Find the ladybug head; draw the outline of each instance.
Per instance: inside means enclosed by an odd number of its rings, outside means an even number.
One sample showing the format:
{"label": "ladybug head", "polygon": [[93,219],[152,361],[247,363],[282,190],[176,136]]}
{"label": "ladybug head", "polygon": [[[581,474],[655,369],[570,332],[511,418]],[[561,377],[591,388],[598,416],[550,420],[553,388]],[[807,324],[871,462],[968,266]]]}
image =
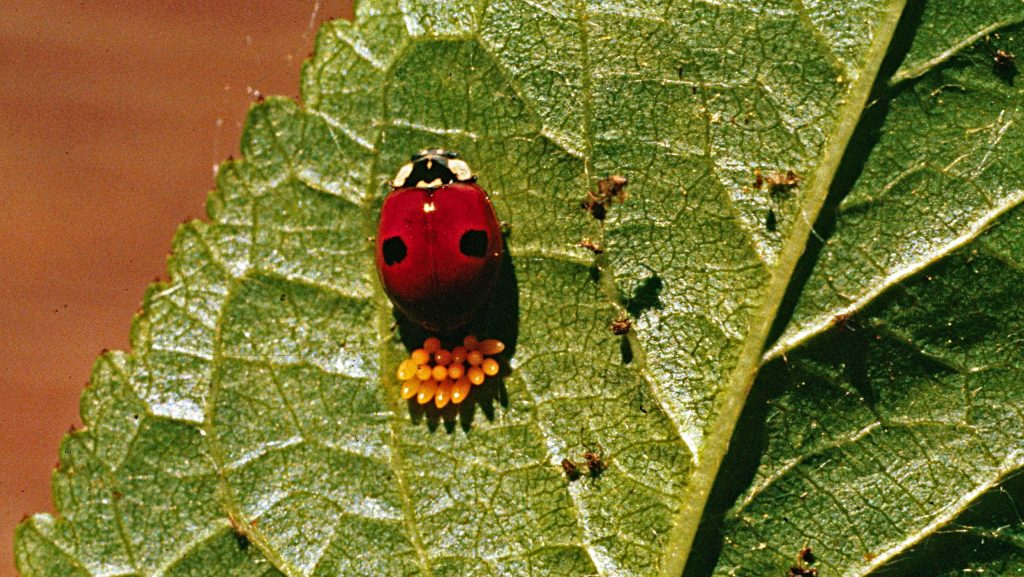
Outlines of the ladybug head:
{"label": "ladybug head", "polygon": [[392,182],[392,188],[414,187],[419,188],[432,189],[456,182],[475,182],[475,177],[467,163],[458,158],[458,153],[441,149],[431,149],[421,151],[411,157],[410,162],[400,168]]}

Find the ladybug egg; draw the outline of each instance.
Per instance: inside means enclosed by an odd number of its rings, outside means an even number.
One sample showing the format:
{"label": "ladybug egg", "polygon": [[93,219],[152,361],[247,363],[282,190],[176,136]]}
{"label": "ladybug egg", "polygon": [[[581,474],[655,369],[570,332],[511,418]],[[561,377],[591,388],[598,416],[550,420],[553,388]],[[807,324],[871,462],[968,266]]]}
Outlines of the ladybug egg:
{"label": "ladybug egg", "polygon": [[435,397],[435,404],[439,409],[442,408],[448,404],[452,397],[452,380],[445,378],[438,386]]}
{"label": "ladybug egg", "polygon": [[500,341],[496,339],[488,339],[479,343],[478,348],[480,353],[486,356],[490,356],[501,353],[504,349],[504,344]]}
{"label": "ladybug egg", "polygon": [[465,372],[465,367],[461,364],[453,364],[448,367],[448,374],[449,378],[457,380],[463,376]]}
{"label": "ladybug egg", "polygon": [[441,342],[439,338],[433,337],[428,337],[424,342],[423,346],[423,350],[429,354],[433,354],[439,351],[441,347]]}
{"label": "ladybug egg", "polygon": [[485,359],[481,365],[482,370],[486,376],[494,376],[498,374],[500,367],[498,363],[493,359],[489,358]]}
{"label": "ladybug egg", "polygon": [[426,379],[428,380],[422,381],[416,395],[417,401],[420,404],[425,404],[433,400],[437,389],[437,382],[432,379]]}
{"label": "ladybug egg", "polygon": [[479,385],[483,383],[485,379],[485,375],[483,370],[481,368],[474,366],[469,369],[467,373],[468,378],[473,385]]}
{"label": "ladybug egg", "polygon": [[451,399],[453,403],[460,404],[468,394],[471,387],[471,383],[467,377],[462,377],[454,382],[452,389]]}
{"label": "ladybug egg", "polygon": [[[426,150],[412,157],[411,161],[399,169],[392,182],[393,189],[385,199],[381,212],[376,241],[376,265],[384,290],[397,308],[407,317],[431,332],[451,331],[467,324],[489,300],[499,274],[503,248],[501,232],[493,207],[485,191],[477,184],[470,168],[456,153],[442,150]],[[425,345],[426,353],[436,352]]]}
{"label": "ladybug egg", "polygon": [[401,397],[406,400],[410,399],[417,394],[422,381],[414,378],[404,382],[401,391]]}
{"label": "ladybug egg", "polygon": [[421,348],[414,351],[411,355],[411,359],[415,365],[419,366],[427,363],[430,359],[430,354],[426,350]]}
{"label": "ladybug egg", "polygon": [[427,380],[431,378],[433,373],[431,367],[425,364],[419,366],[415,374],[414,373],[415,378],[421,381]]}
{"label": "ladybug egg", "polygon": [[436,381],[441,381],[448,377],[448,372],[447,367],[438,364],[433,367],[432,372],[432,376]]}

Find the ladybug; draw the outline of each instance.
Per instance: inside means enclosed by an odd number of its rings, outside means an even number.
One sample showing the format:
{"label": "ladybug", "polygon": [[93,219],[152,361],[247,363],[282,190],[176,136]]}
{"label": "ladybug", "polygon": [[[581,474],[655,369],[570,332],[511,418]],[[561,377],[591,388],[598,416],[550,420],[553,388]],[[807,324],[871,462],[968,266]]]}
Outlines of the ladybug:
{"label": "ladybug", "polygon": [[435,149],[420,151],[400,168],[391,183],[392,190],[383,202],[376,239],[376,264],[379,277],[389,298],[404,315],[430,332],[450,332],[467,324],[488,300],[499,275],[503,249],[501,230],[493,207],[484,189],[478,185],[470,167],[454,152]]}

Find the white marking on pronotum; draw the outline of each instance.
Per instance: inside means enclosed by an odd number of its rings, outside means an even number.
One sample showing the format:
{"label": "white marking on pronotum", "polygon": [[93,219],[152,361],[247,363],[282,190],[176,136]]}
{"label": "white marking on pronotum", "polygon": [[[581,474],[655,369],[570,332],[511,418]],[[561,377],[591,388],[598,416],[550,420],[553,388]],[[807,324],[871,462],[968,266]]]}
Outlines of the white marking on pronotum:
{"label": "white marking on pronotum", "polygon": [[399,188],[405,185],[406,180],[410,175],[413,169],[413,163],[407,163],[400,168],[393,181],[392,186],[396,188]]}
{"label": "white marking on pronotum", "polygon": [[451,159],[447,161],[448,167],[453,173],[458,181],[466,181],[472,179],[472,171],[465,161],[458,159]]}
{"label": "white marking on pronotum", "polygon": [[426,203],[424,203],[423,208],[424,213],[430,213],[435,211],[436,209],[434,203],[430,202]]}

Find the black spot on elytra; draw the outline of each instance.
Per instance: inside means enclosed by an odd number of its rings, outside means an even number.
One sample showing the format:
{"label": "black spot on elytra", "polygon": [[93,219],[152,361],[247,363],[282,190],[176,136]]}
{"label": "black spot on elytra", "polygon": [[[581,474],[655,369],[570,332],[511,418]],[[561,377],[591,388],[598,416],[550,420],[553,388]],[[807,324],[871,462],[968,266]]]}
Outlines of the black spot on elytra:
{"label": "black spot on elytra", "polygon": [[383,254],[386,265],[393,265],[401,262],[407,256],[407,248],[403,240],[399,237],[392,237],[385,240],[383,244]]}
{"label": "black spot on elytra", "polygon": [[486,231],[482,230],[469,230],[464,233],[460,239],[460,250],[464,255],[474,257],[481,258],[485,257],[488,243],[488,239]]}

